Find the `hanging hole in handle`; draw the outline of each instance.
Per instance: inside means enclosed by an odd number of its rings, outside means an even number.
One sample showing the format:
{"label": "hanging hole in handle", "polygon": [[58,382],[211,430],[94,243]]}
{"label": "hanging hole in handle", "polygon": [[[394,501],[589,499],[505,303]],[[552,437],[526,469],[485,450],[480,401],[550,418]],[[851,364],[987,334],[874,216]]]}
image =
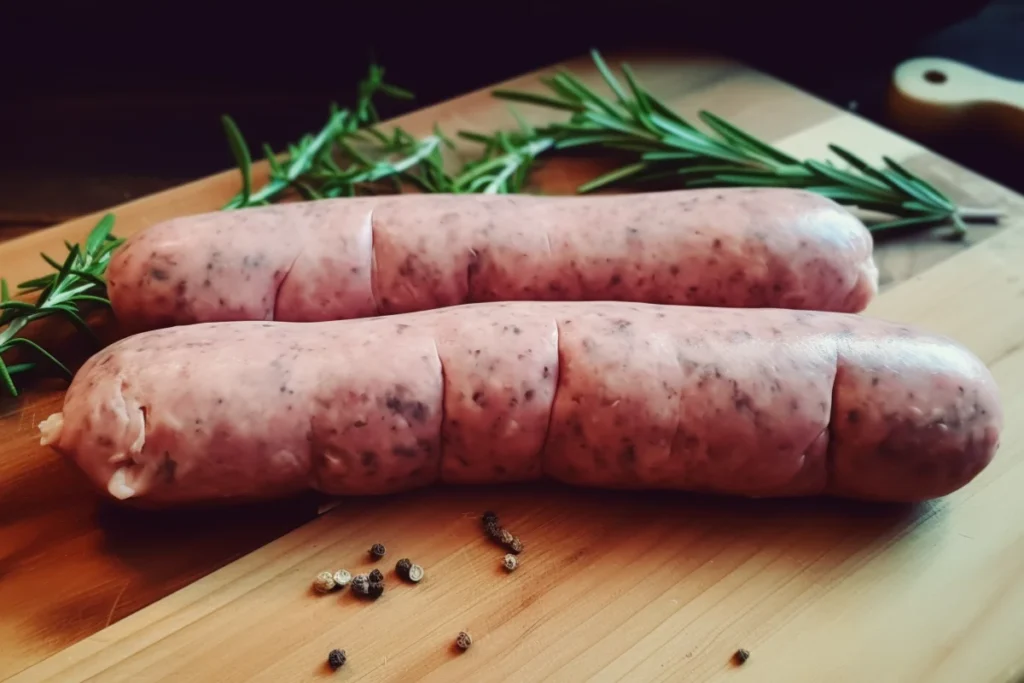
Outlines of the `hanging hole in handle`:
{"label": "hanging hole in handle", "polygon": [[940,84],[944,83],[948,80],[946,75],[943,72],[935,70],[929,70],[924,73],[925,80],[933,84]]}

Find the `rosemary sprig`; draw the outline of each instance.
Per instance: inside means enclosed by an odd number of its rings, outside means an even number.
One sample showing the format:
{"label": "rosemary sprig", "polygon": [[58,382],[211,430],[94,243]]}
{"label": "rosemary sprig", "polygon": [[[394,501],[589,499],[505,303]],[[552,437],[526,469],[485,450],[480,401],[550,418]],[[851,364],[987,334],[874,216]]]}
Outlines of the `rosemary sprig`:
{"label": "rosemary sprig", "polygon": [[[97,344],[98,340],[83,318],[90,305],[109,305],[103,277],[112,253],[123,241],[111,235],[114,222],[113,215],[107,214],[90,232],[83,245],[65,243],[68,253],[63,262],[58,262],[43,253],[42,257],[56,272],[18,284],[17,295],[40,292],[34,304],[11,297],[7,281],[0,278],[0,382],[13,397],[18,395],[13,376],[37,367],[39,361],[44,362],[69,379],[72,373],[64,364],[34,341],[19,335],[26,326],[33,322],[50,317],[64,318],[74,325],[77,330]],[[3,359],[3,355],[19,347],[40,360],[8,365]]]}
{"label": "rosemary sprig", "polygon": [[539,129],[538,135],[555,140],[554,150],[586,148],[615,153],[625,159],[622,166],[579,187],[581,193],[612,186],[656,184],[681,187],[748,186],[794,187],[813,191],[845,204],[889,215],[891,219],[868,226],[874,231],[952,223],[954,237],[962,237],[966,231],[964,220],[991,220],[999,214],[958,208],[946,195],[887,156],[883,168],[875,168],[843,147],[830,144],[830,150],[849,166],[843,169],[831,161],[798,160],[710,112],[700,111],[699,118],[708,130],[702,130],[672,110],[640,85],[628,64],[621,65],[625,85],[612,72],[596,49],[591,57],[614,99],[600,96],[569,72],[562,71],[541,80],[551,93],[543,94],[498,89],[493,93],[497,98],[571,112],[568,119]]}
{"label": "rosemary sprig", "polygon": [[[290,189],[297,191],[306,199],[316,199],[346,195],[352,182],[373,182],[357,179],[359,173],[353,170],[348,175],[333,161],[339,150],[349,151],[348,141],[362,129],[380,121],[374,98],[381,94],[400,99],[409,99],[413,97],[409,91],[384,81],[384,68],[374,64],[370,66],[368,75],[359,83],[357,101],[354,109],[342,109],[332,103],[327,124],[315,135],[307,134],[295,144],[289,145],[283,160],[267,144],[262,147],[270,168],[270,180],[258,190],[252,186],[252,155],[237,125],[229,115],[222,116],[222,124],[231,150],[242,176],[242,189],[221,208],[225,210],[266,205],[281,198]],[[323,187],[317,181],[327,179],[334,181]],[[352,181],[347,183],[342,178]]]}

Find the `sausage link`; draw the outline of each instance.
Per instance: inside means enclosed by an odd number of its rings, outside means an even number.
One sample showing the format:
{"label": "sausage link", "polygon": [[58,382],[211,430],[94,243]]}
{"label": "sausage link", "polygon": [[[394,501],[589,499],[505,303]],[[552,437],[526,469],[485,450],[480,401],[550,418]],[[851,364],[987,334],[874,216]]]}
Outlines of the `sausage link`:
{"label": "sausage link", "polygon": [[1003,418],[994,379],[979,360],[956,342],[889,322],[849,314],[768,309],[742,310],[608,302],[514,302],[469,305],[356,321],[303,324],[249,321],[186,326],[137,334],[96,353],[76,374],[61,412],[42,423],[43,440],[73,459],[99,488],[118,498],[156,505],[283,496],[311,488],[335,494],[381,494],[407,490],[440,481],[462,484],[553,479],[578,486],[698,491],[754,497],[829,495],[883,501],[914,501],[943,496],[967,484],[989,463],[997,448]]}
{"label": "sausage link", "polygon": [[807,191],[776,188],[741,188],[581,197],[415,195],[327,200],[176,218],[134,234],[115,254],[108,270],[109,293],[115,313],[127,329],[135,331],[181,324],[235,320],[328,321],[406,313],[469,303],[520,300],[603,300],[742,308],[768,307],[858,312],[872,299],[878,285],[870,235],[860,222],[835,202]]}

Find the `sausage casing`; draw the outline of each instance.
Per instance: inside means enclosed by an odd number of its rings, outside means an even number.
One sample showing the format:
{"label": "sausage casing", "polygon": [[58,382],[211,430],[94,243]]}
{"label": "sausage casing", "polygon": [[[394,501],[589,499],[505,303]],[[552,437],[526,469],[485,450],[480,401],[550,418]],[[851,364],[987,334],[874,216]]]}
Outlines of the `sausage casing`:
{"label": "sausage casing", "polygon": [[175,218],[136,233],[114,254],[107,273],[110,299],[118,319],[131,331],[191,323],[246,320],[313,322],[398,314],[469,303],[522,300],[579,301],[602,300],[744,308],[767,307],[848,312],[863,311],[877,290],[877,270],[872,258],[872,237],[861,222],[835,202],[810,192],[781,188],[735,188],[618,195],[569,197],[414,195],[324,200]]}
{"label": "sausage casing", "polygon": [[99,351],[76,373],[61,412],[41,424],[44,440],[75,461],[99,488],[115,497],[158,505],[285,496],[311,488],[335,494],[385,494],[443,482],[467,483],[529,481],[545,477],[580,486],[700,491],[747,496],[831,495],[886,501],[913,501],[942,496],[965,485],[989,463],[996,450],[1003,417],[995,383],[984,365],[958,343],[900,325],[850,314],[766,309],[739,310],[608,302],[515,302],[470,305],[362,320],[305,324],[249,321],[185,326],[136,334]]}

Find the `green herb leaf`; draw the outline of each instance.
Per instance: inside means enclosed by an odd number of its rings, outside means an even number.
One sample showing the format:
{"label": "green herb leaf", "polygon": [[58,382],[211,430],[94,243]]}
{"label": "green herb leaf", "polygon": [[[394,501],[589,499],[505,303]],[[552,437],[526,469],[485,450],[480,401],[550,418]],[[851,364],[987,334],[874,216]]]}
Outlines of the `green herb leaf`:
{"label": "green herb leaf", "polygon": [[736,145],[747,148],[766,159],[780,164],[791,165],[800,164],[798,160],[765,143],[721,118],[707,111],[701,111],[698,115],[701,119],[724,138]]}
{"label": "green herb leaf", "polygon": [[248,146],[235,122],[230,116],[224,115],[221,120],[232,153],[240,171],[242,180],[241,201],[243,205],[248,203],[252,193],[252,162]]}
{"label": "green herb leaf", "polygon": [[0,357],[0,378],[3,382],[4,386],[12,397],[18,397],[18,392],[11,375],[6,365]]}
{"label": "green herb leaf", "polygon": [[646,164],[642,163],[638,163],[625,166],[603,175],[582,185],[578,189],[578,193],[587,193],[607,186],[639,173],[647,168]]}
{"label": "green herb leaf", "polygon": [[96,252],[110,236],[115,220],[114,215],[108,213],[102,217],[95,227],[91,230],[86,239],[85,244],[85,249],[86,253]]}

